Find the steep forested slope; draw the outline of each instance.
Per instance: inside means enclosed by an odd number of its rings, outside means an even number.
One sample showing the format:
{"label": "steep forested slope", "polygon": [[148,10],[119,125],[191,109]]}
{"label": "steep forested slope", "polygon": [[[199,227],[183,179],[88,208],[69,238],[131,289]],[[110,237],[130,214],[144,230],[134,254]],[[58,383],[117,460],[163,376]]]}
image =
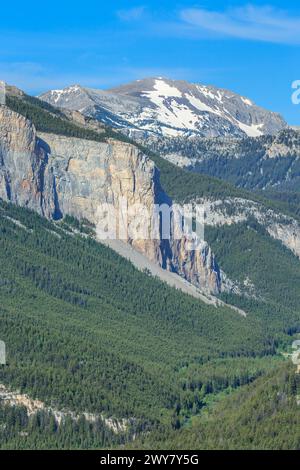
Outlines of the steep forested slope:
{"label": "steep forested slope", "polygon": [[280,311],[286,309],[290,311],[289,318],[293,317],[291,310],[299,311],[300,293],[300,282],[299,259],[288,249],[284,247],[280,241],[270,238],[265,229],[254,220],[249,221],[229,226],[207,228],[206,236],[216,253],[221,264],[226,272],[235,279],[250,279],[256,288],[256,303],[273,304],[273,318],[280,305]]}
{"label": "steep forested slope", "polygon": [[164,449],[211,449],[224,450],[251,449],[278,450],[287,449],[300,450],[300,410],[296,400],[300,389],[300,375],[295,373],[295,366],[285,364],[256,380],[253,384],[243,387],[215,405],[208,413],[203,413],[193,419],[189,426],[177,432],[162,429],[150,435],[143,441],[135,443],[135,447],[149,448],[147,446]]}
{"label": "steep forested slope", "polygon": [[148,145],[156,152],[168,159],[192,171],[198,172],[223,179],[238,187],[250,190],[274,189],[279,190],[299,190],[300,162],[300,132],[292,129],[284,129],[276,135],[266,135],[255,138],[251,137],[237,138],[232,137],[226,138],[196,138],[154,139],[150,140]]}
{"label": "steep forested slope", "polygon": [[[260,313],[249,314],[247,320],[229,309],[210,307],[171,288],[144,273],[138,272],[131,264],[108,249],[84,235],[74,234],[68,220],[61,225],[53,224],[24,209],[1,203],[0,234],[0,282],[1,305],[0,325],[1,339],[6,342],[8,354],[7,364],[0,369],[0,382],[14,390],[18,389],[59,409],[68,409],[79,413],[86,411],[122,418],[134,418],[133,428],[138,431],[164,423],[172,423],[176,427],[181,426],[190,414],[195,414],[202,406],[202,396],[227,388],[230,383],[234,387],[253,380],[271,365],[266,355],[274,354],[277,341],[290,342],[282,326],[271,319],[267,325],[262,326]],[[214,386],[209,386],[210,377],[221,358],[226,361]],[[106,436],[99,445],[113,444],[118,439]],[[86,441],[86,446],[95,446],[95,433]],[[28,436],[28,446],[32,445],[31,437],[36,430]],[[54,446],[55,434],[47,443]]]}

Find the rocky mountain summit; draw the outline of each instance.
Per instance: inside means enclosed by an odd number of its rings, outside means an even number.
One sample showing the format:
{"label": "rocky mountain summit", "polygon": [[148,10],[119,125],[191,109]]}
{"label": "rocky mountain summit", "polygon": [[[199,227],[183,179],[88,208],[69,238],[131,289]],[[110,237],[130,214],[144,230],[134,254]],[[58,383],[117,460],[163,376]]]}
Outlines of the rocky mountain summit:
{"label": "rocky mountain summit", "polygon": [[110,90],[102,90],[92,89],[76,85],[68,87],[62,90],[52,90],[42,94],[39,98],[53,105],[71,110],[76,110],[118,129],[133,138],[145,138],[150,136],[179,137],[199,136],[203,137],[246,136],[256,137],[265,134],[274,134],[288,126],[283,118],[278,114],[266,110],[258,106],[249,99],[227,90],[219,88],[158,77],[136,81]]}

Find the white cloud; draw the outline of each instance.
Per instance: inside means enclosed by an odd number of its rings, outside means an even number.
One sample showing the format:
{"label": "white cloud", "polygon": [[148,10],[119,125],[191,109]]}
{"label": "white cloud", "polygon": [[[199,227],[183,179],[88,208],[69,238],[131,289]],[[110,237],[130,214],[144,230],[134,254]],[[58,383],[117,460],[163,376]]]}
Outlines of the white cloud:
{"label": "white cloud", "polygon": [[267,6],[260,6],[249,5],[241,8],[230,9],[224,12],[212,11],[194,8],[181,10],[180,16],[183,21],[183,25],[186,24],[193,28],[191,32],[195,33],[195,30],[200,32],[207,31],[216,35],[223,36],[261,41],[288,44],[300,44],[300,17],[292,16],[284,11]]}
{"label": "white cloud", "polygon": [[145,7],[141,6],[137,7],[136,7],[129,9],[123,10],[119,10],[117,11],[117,15],[121,20],[126,21],[134,21],[138,20],[144,15],[145,11]]}

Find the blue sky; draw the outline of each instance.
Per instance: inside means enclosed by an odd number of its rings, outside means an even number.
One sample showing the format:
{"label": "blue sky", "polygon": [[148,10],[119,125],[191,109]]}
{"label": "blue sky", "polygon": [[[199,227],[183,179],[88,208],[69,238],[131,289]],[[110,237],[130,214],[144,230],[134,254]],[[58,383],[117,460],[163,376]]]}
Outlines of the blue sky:
{"label": "blue sky", "polygon": [[47,2],[48,6],[36,0],[20,1],[1,3],[0,32],[0,79],[16,85],[30,93],[37,94],[51,88],[59,88],[76,83],[93,87],[106,88],[149,76],[164,76],[228,88],[251,98],[258,104],[275,111],[281,112],[290,124],[300,125],[300,107],[291,103],[291,85],[294,80],[300,80],[300,5],[296,2],[273,0],[244,2],[239,0],[225,1],[146,1],[95,1],[87,0],[80,2],[66,0]]}

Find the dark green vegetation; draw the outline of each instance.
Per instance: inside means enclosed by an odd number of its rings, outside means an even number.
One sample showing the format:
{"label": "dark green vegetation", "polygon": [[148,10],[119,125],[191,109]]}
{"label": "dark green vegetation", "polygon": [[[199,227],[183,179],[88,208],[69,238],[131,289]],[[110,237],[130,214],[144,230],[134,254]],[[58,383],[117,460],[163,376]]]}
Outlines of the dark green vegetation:
{"label": "dark green vegetation", "polygon": [[240,197],[245,196],[245,192],[219,179],[205,175],[190,172],[182,169],[165,160],[156,154],[142,147],[141,147],[145,154],[147,154],[156,164],[160,171],[160,179],[162,186],[171,198],[179,202],[184,202],[196,199],[205,196],[223,197],[225,193],[229,197]]}
{"label": "dark green vegetation", "polygon": [[126,442],[126,438],[122,435],[118,436],[111,430],[106,427],[100,419],[94,423],[89,423],[82,415],[77,421],[67,417],[59,426],[52,412],[40,411],[32,415],[28,415],[26,407],[20,406],[0,406],[0,449],[14,449],[18,450],[27,449],[69,449],[110,447],[113,445],[122,445]]}
{"label": "dark green vegetation", "polygon": [[207,413],[202,413],[193,419],[189,426],[178,431],[161,429],[134,444],[136,448],[175,449],[202,449],[206,450],[213,449],[226,450],[231,449],[269,449],[276,450],[300,448],[300,412],[297,403],[297,395],[300,389],[300,375],[295,375],[295,367],[285,365],[276,370],[264,375],[253,383],[242,388],[220,401]]}
{"label": "dark green vegetation", "polygon": [[281,156],[278,149],[278,155],[271,158],[266,158],[266,150],[272,143],[275,137],[269,136],[264,136],[256,139],[250,138],[246,138],[241,140],[231,149],[224,153],[220,152],[213,155],[198,162],[193,170],[213,176],[221,178],[233,184],[238,187],[250,190],[260,190],[274,187],[281,190],[299,190],[300,176],[300,161],[299,157],[300,147],[300,133],[292,130],[285,130],[280,132],[276,139],[276,146],[286,146],[290,148],[290,152]]}
{"label": "dark green vegetation", "polygon": [[[144,444],[156,446],[158,435],[162,447],[269,447],[273,428],[276,435],[274,447],[296,448],[300,444],[293,437],[298,424],[293,394],[285,390],[284,382],[292,383],[292,372],[281,372],[288,366],[276,352],[291,343],[293,335],[300,331],[299,292],[300,268],[299,261],[279,243],[275,241],[254,221],[234,226],[207,230],[206,235],[222,267],[231,279],[242,281],[248,277],[255,284],[257,299],[229,294],[223,295],[226,300],[243,308],[248,314],[246,320],[230,309],[210,307],[171,288],[144,273],[139,272],[128,262],[84,235],[92,233],[93,228],[85,221],[80,221],[68,216],[58,224],[51,223],[26,210],[0,203],[0,338],[6,342],[8,351],[8,364],[0,369],[0,382],[40,400],[58,410],[67,409],[79,414],[86,411],[111,417],[132,419],[128,432],[116,435],[100,420],[92,424],[81,418],[79,422],[69,419],[61,426],[57,426],[53,416],[45,412],[29,418],[23,408],[0,407],[0,445],[4,448],[88,448],[118,446],[130,442],[133,433],[148,437]],[[182,201],[204,196],[222,197],[235,196],[261,201],[268,207],[280,207],[290,213],[290,200],[273,197],[273,203],[212,177],[181,170],[140,146],[160,168],[162,186],[173,199]],[[64,117],[61,112],[33,98],[9,97],[8,105],[33,120],[38,130],[104,141],[107,135],[78,126]],[[274,383],[272,390],[263,395],[261,386],[267,373]],[[207,410],[212,410],[207,433],[203,435],[202,423]],[[290,420],[290,433],[287,440],[284,436],[286,420]],[[286,394],[287,400],[277,401],[275,391]],[[219,428],[224,431],[225,441],[220,438]],[[257,398],[250,400],[248,395],[257,392]],[[234,426],[236,434],[231,438],[229,434]],[[252,431],[243,431],[248,422]],[[260,431],[253,437],[254,428]],[[114,133],[115,138],[126,139]],[[252,405],[257,413],[251,413]]]}
{"label": "dark green vegetation", "polygon": [[105,128],[100,132],[81,126],[64,115],[63,112],[44,102],[36,98],[26,95],[19,97],[7,95],[6,100],[6,105],[11,109],[29,119],[36,127],[37,131],[53,133],[73,137],[102,142],[110,137],[115,136],[114,132],[108,128]]}
{"label": "dark green vegetation", "polygon": [[293,214],[296,218],[300,219],[300,193],[295,191],[290,191],[276,190],[276,188],[272,190],[267,190],[260,193],[263,197],[269,198],[268,199],[276,202],[278,208],[281,208],[282,212],[289,213]]}
{"label": "dark green vegetation", "polygon": [[[247,189],[262,189],[280,184],[281,188],[298,187],[299,190],[300,174],[300,159],[296,156],[275,157],[271,159],[263,159],[261,155],[257,156],[254,152],[248,158],[231,158],[227,159],[222,156],[217,156],[213,159],[206,161],[197,164],[193,170],[223,179],[239,187]],[[286,182],[286,180],[288,173],[292,181]]]}
{"label": "dark green vegetation", "polygon": [[[298,318],[298,314],[294,315],[291,311],[298,312],[300,301],[300,268],[298,258],[280,242],[270,237],[265,229],[254,220],[248,220],[247,222],[215,228],[208,227],[206,231],[206,237],[213,249],[224,271],[233,279],[238,279],[242,281],[249,278],[256,287],[257,303],[262,302],[272,305],[273,317],[280,306],[278,317],[285,321],[285,316],[282,310],[286,310],[288,318]],[[244,298],[245,303],[249,302]],[[300,325],[296,320],[296,324]]]}
{"label": "dark green vegetation", "polygon": [[[276,137],[267,135],[256,138],[228,139],[213,138],[167,139],[151,143],[153,150],[160,154],[178,153],[196,161],[190,169],[197,172],[223,179],[240,188],[251,190],[261,190],[274,187],[274,189],[299,191],[300,175],[300,132],[289,129],[280,132]],[[267,150],[273,146],[277,149],[277,153],[271,158],[267,158]],[[283,150],[283,155],[279,154]]]}
{"label": "dark green vegetation", "polygon": [[284,193],[273,191],[250,191],[235,186],[221,179],[206,174],[198,173],[183,169],[171,163],[152,151],[138,144],[134,143],[145,154],[154,161],[160,172],[160,177],[161,185],[169,196],[175,201],[181,203],[192,201],[196,201],[200,197],[220,199],[231,197],[241,198],[259,203],[264,209],[272,209],[292,217],[299,220],[300,214],[298,202],[300,201],[298,193]]}
{"label": "dark green vegetation", "polygon": [[[207,228],[206,237],[213,249],[222,267],[230,278],[239,280],[241,286],[247,280],[254,286],[254,291],[250,291],[250,296],[240,295],[235,295],[231,293],[222,293],[223,300],[260,316],[263,325],[271,323],[279,329],[283,329],[286,334],[292,335],[300,331],[299,311],[300,297],[300,273],[299,260],[286,248],[279,242],[269,236],[265,229],[254,220],[230,226],[226,226],[215,228]],[[279,341],[276,346],[281,346]]]}
{"label": "dark green vegetation", "polygon": [[[237,196],[261,202],[265,205],[293,216],[299,219],[300,211],[300,132],[288,129],[282,131],[276,136],[264,136],[257,138],[229,139],[181,139],[165,139],[155,142],[151,142],[151,148],[159,154],[176,153],[198,160],[193,167],[187,169],[189,173],[195,172],[201,174],[203,180],[190,176],[189,182],[180,168],[175,169],[170,167],[170,163],[162,163],[159,157],[155,157],[158,165],[163,168],[162,179],[169,191],[173,192],[174,198],[194,198],[202,194],[202,184],[206,194],[218,197],[227,196]],[[266,150],[271,147],[274,142],[279,156],[271,158],[266,158]],[[290,147],[290,152],[280,155],[280,145],[285,149]],[[178,188],[174,181],[184,182]],[[220,185],[220,178],[224,183]],[[230,184],[224,185],[225,181]]]}
{"label": "dark green vegetation", "polygon": [[288,327],[294,331],[296,318],[285,318],[284,325],[271,317],[264,323],[260,312],[255,312],[244,319],[230,309],[210,307],[171,288],[144,273],[138,272],[130,263],[91,239],[73,233],[74,220],[66,219],[63,225],[53,224],[27,210],[1,203],[0,234],[0,325],[1,339],[6,342],[8,351],[8,364],[0,369],[0,383],[39,399],[59,410],[65,409],[80,413],[86,411],[122,418],[135,418],[128,434],[116,436],[99,424],[94,426],[84,423],[79,429],[75,423],[66,423],[68,432],[55,431],[52,416],[34,420],[17,417],[25,411],[2,409],[2,423],[9,414],[16,414],[9,422],[5,432],[6,440],[1,442],[4,447],[19,447],[21,437],[24,447],[99,447],[119,444],[129,439],[132,432],[163,427],[181,428],[204,407],[207,396],[252,382],[257,377],[276,366],[280,358],[275,356],[276,346],[290,343]]}

